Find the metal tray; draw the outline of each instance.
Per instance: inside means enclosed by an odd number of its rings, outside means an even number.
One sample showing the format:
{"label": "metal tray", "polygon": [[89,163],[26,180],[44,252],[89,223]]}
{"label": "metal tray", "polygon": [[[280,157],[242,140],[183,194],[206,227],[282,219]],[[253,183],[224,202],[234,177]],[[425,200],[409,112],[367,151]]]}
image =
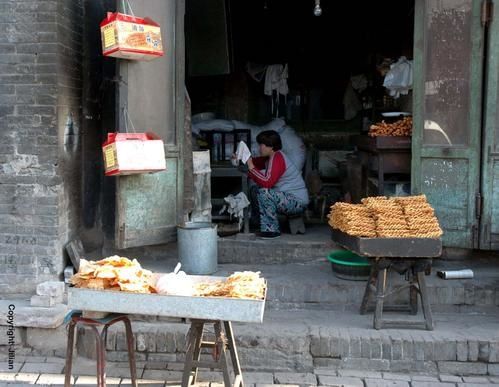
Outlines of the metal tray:
{"label": "metal tray", "polygon": [[[262,323],[263,318],[266,294],[263,300],[244,299],[213,297],[176,296],[153,294],[143,294],[106,290],[97,290],[69,287],[68,303],[69,307],[76,310],[102,312],[133,314],[213,320]],[[194,282],[225,280],[225,277],[200,276],[189,276]]]}
{"label": "metal tray", "polygon": [[419,238],[362,238],[349,235],[338,230],[333,229],[332,234],[332,240],[349,250],[359,255],[371,257],[390,257],[413,258],[427,258],[440,256],[442,251],[442,244],[441,239]]}

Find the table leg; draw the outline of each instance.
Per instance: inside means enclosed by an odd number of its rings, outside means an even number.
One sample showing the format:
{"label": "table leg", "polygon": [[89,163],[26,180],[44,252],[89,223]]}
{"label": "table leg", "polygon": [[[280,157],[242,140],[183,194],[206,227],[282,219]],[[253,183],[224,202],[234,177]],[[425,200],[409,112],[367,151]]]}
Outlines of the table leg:
{"label": "table leg", "polygon": [[[188,387],[196,383],[197,371],[198,367],[214,369],[219,369],[222,371],[225,387],[244,387],[242,372],[240,366],[232,327],[230,322],[201,320],[191,320],[191,325],[187,339],[187,350],[181,386]],[[214,324],[215,338],[214,342],[203,341],[203,329],[205,324]],[[215,351],[215,361],[200,360],[200,354],[201,348],[213,348]],[[230,367],[230,362],[228,356],[228,352],[230,355],[235,376],[234,384],[231,384]]]}
{"label": "table leg", "polygon": [[225,387],[231,387],[230,377],[229,372],[229,364],[226,351],[226,347],[224,338],[221,327],[221,322],[217,321],[214,325],[215,333],[215,345],[220,345],[221,347],[219,363],[221,365]]}
{"label": "table leg", "polygon": [[411,268],[409,274],[410,278],[409,297],[409,304],[410,314],[413,315],[417,315],[418,309],[418,287],[417,274],[415,273],[413,268]]}
{"label": "table leg", "polygon": [[[249,233],[249,220],[251,212],[250,213],[250,209],[251,203],[249,206],[245,208],[243,212],[244,214],[244,233]],[[248,179],[246,175],[242,175],[242,190],[244,193],[248,198],[250,201],[250,197],[248,187]]]}
{"label": "table leg", "polygon": [[385,268],[378,272],[377,280],[376,293],[376,304],[374,318],[374,328],[378,330],[382,328],[382,319],[384,299],[385,293],[387,273],[387,269]]}
{"label": "table leg", "polygon": [[373,263],[370,274],[369,278],[368,278],[365,290],[360,309],[360,314],[362,315],[366,313],[367,311],[369,301],[372,291],[373,293],[373,288],[375,288],[376,281],[377,279],[378,271],[376,267],[376,263]]}
{"label": "table leg", "polygon": [[369,161],[369,157],[370,156],[366,155],[368,161],[361,159],[361,189],[361,194],[365,197],[371,196],[369,194],[369,185],[368,181],[369,173],[368,169]]}
{"label": "table leg", "polygon": [[382,154],[378,154],[378,195],[382,196],[383,194],[384,196],[384,163],[383,156]]}
{"label": "table leg", "polygon": [[[185,362],[181,386],[184,387],[188,387],[190,383],[191,373],[193,369],[194,355],[197,349],[199,350],[199,347],[202,339],[203,327],[203,322],[196,321],[192,321],[188,336],[187,345],[187,349]],[[196,368],[196,374],[197,372],[197,366]]]}
{"label": "table leg", "polygon": [[434,329],[432,316],[431,307],[429,300],[426,284],[425,276],[424,272],[417,272],[417,276],[421,298],[423,314],[424,316],[427,330],[432,330]]}
{"label": "table leg", "polygon": [[127,344],[130,370],[132,387],[137,387],[137,377],[135,357],[134,339],[130,320],[127,318],[123,320],[125,327]]}
{"label": "table leg", "polygon": [[[195,324],[197,325],[196,332],[197,330],[193,356],[193,360],[196,362],[200,360],[201,348],[202,341],[203,337],[204,326],[204,322],[200,321]],[[197,380],[198,371],[198,367],[196,366],[195,365],[193,372],[192,379],[190,384],[196,384]]]}
{"label": "table leg", "polygon": [[231,321],[225,321],[224,324],[225,331],[228,342],[228,345],[234,372],[235,376],[234,387],[244,387],[244,383],[242,373],[238,356],[236,344],[233,333]]}

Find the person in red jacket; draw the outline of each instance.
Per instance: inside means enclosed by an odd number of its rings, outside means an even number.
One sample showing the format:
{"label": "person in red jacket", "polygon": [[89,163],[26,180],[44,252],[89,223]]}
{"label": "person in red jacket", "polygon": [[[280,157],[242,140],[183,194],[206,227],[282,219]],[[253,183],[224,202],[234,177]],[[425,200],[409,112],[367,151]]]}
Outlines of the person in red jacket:
{"label": "person in red jacket", "polygon": [[309,202],[308,192],[303,179],[301,173],[285,154],[281,151],[282,147],[281,138],[277,132],[270,130],[261,132],[256,139],[259,146],[260,157],[249,158],[247,162],[248,170],[248,177],[255,182],[258,188],[256,194],[259,210],[261,237],[265,239],[272,239],[280,236],[279,224],[277,214],[294,215],[304,212]]}

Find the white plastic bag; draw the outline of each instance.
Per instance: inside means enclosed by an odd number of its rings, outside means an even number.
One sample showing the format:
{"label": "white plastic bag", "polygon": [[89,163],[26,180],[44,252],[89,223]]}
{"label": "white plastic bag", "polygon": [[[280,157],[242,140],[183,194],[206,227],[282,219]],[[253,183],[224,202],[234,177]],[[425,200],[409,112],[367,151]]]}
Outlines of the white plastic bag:
{"label": "white plastic bag", "polygon": [[302,171],[305,163],[306,157],[306,148],[304,143],[301,137],[297,135],[297,134],[293,128],[289,126],[284,126],[278,131],[281,137],[283,149],[282,149],[284,153],[299,171]]}
{"label": "white plastic bag", "polygon": [[217,130],[222,131],[226,131],[228,132],[234,130],[234,125],[232,121],[220,119],[215,119],[211,120],[206,120],[195,123],[192,124],[192,132],[198,135],[201,130],[208,131]]}
{"label": "white plastic bag", "polygon": [[156,283],[155,288],[159,294],[168,295],[189,296],[193,296],[195,292],[192,280],[188,277],[186,273],[182,271],[179,271],[181,265],[182,264],[178,263],[174,271],[174,272],[166,274],[160,277]]}
{"label": "white plastic bag", "polygon": [[406,95],[412,87],[413,79],[412,61],[407,60],[403,55],[396,63],[392,64],[390,69],[388,73],[386,74],[383,85],[385,87],[389,90],[389,94],[394,98],[398,98],[401,94]]}

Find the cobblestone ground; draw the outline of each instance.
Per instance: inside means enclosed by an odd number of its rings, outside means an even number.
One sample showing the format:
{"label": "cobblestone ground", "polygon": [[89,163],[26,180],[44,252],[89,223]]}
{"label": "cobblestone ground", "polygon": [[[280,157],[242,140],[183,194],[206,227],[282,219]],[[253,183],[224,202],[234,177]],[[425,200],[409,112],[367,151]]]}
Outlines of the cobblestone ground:
{"label": "cobblestone ground", "polygon": [[[499,386],[499,377],[485,376],[458,376],[442,374],[433,375],[379,372],[356,370],[334,370],[326,368],[316,368],[313,373],[271,372],[244,372],[245,385],[252,387],[279,386],[293,387],[304,386],[371,387],[474,387]],[[13,370],[8,370],[5,363],[0,366],[0,386],[9,385],[64,385],[64,359],[58,358],[34,357],[28,357],[24,359],[19,359]],[[147,387],[166,386],[179,386],[183,364],[160,362],[155,363],[147,362],[137,362],[137,368],[140,379],[139,383]],[[74,362],[72,383],[78,386],[96,386],[95,369],[95,363],[87,359],[77,358]],[[107,385],[130,386],[128,363],[124,363],[107,363]],[[223,387],[221,374],[217,372],[200,371],[197,385],[204,387]]]}

